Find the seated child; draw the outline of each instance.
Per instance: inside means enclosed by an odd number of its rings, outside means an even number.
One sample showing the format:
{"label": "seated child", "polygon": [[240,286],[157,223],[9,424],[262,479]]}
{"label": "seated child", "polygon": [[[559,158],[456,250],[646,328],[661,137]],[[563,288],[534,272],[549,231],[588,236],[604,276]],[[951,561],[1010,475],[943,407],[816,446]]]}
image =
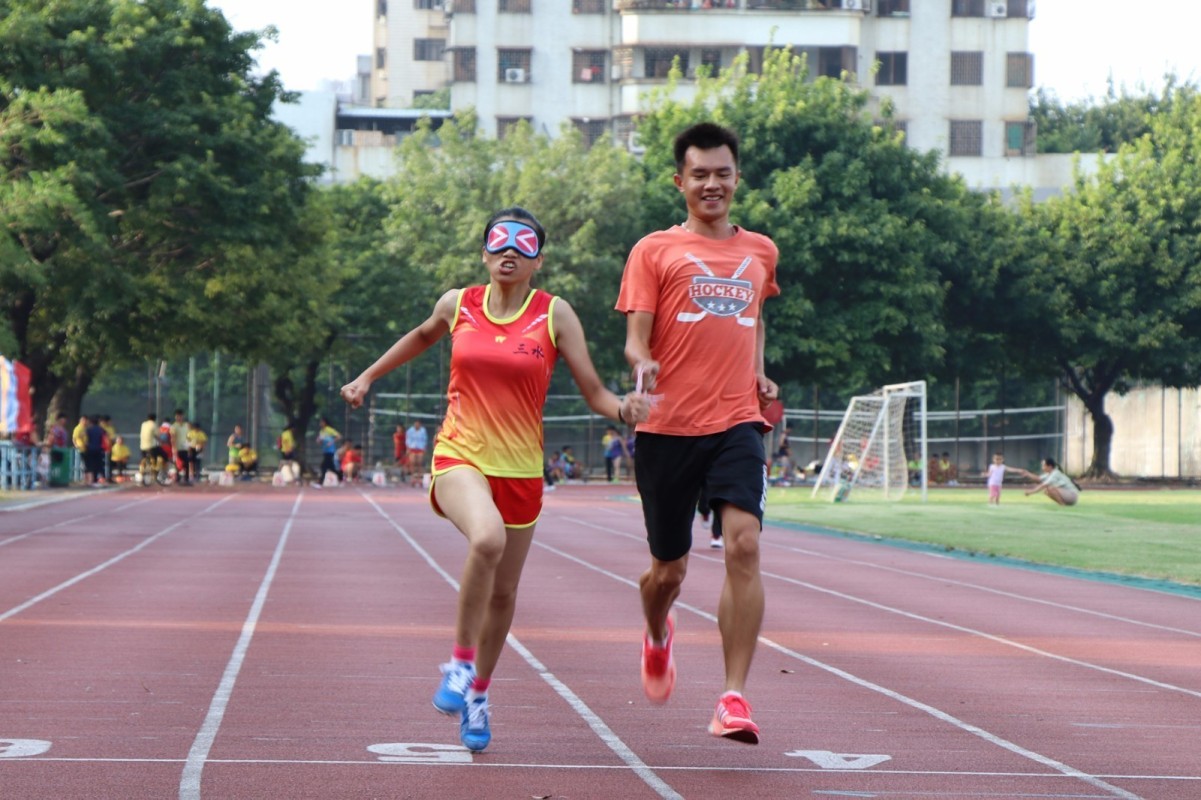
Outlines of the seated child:
{"label": "seated child", "polygon": [[342,457],[341,465],[343,473],[343,479],[348,482],[357,480],[361,478],[363,461],[363,457],[362,446],[358,444],[351,444],[346,447]]}
{"label": "seated child", "polygon": [[243,480],[250,480],[252,475],[257,475],[258,463],[257,451],[248,444],[244,444],[240,449],[238,455],[240,463],[240,473]]}
{"label": "seated child", "polygon": [[119,435],[115,437],[110,454],[111,467],[111,471],[114,482],[122,482],[126,479],[124,474],[127,467],[131,453],[130,448],[126,445],[122,436]]}

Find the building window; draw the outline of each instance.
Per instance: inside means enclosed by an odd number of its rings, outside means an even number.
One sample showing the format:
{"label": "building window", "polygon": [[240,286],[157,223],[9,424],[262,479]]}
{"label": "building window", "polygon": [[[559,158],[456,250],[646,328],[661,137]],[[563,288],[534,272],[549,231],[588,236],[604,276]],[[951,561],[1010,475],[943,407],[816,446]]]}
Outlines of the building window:
{"label": "building window", "polygon": [[1021,88],[1028,89],[1034,87],[1033,68],[1033,54],[1019,52],[1017,53],[1007,53],[1006,86],[1010,88]]}
{"label": "building window", "polygon": [[426,10],[442,10],[445,5],[445,0],[413,0],[413,6],[415,9]]}
{"label": "building window", "polygon": [[707,73],[711,76],[716,76],[720,72],[722,65],[722,61],[721,50],[717,48],[705,48],[701,50],[700,66],[706,69]]}
{"label": "building window", "polygon": [[952,8],[951,13],[952,17],[984,17],[985,0],[952,0]]}
{"label": "building window", "polygon": [[531,0],[498,0],[498,11],[502,13],[531,13]]}
{"label": "building window", "polygon": [[469,14],[476,14],[476,4],[475,0],[449,0],[451,9],[454,13]]}
{"label": "building window", "polygon": [[378,17],[387,17],[387,0],[377,0],[376,4]]}
{"label": "building window", "polygon": [[453,51],[453,80],[457,82],[476,82],[476,53],[475,48],[458,48]]}
{"label": "building window", "polygon": [[970,52],[961,51],[951,53],[951,69],[950,84],[954,86],[978,86],[983,85],[983,52],[976,51]]}
{"label": "building window", "polygon": [[1020,18],[1024,17],[1032,20],[1034,16],[1034,0],[1007,0],[1007,16],[1011,18]]}
{"label": "building window", "polygon": [[497,81],[503,83],[527,83],[530,79],[531,49],[499,49],[498,54],[498,66]]}
{"label": "building window", "polygon": [[414,53],[413,57],[414,61],[441,61],[443,57],[445,49],[445,39],[414,39]]}
{"label": "building window", "polygon": [[688,50],[672,48],[646,48],[644,56],[645,78],[666,78],[672,66],[674,59],[679,58],[679,67],[682,73],[687,75],[689,66],[689,54]]}
{"label": "building window", "polygon": [[910,12],[910,4],[909,0],[878,0],[877,10],[878,16],[908,15]]}
{"label": "building window", "polygon": [[816,75],[837,79],[841,79],[844,72],[849,73],[852,78],[856,70],[857,48],[853,47],[818,47],[817,70]]}
{"label": "building window", "polygon": [[883,86],[902,86],[907,85],[907,52],[877,52],[876,57],[879,63],[879,67],[876,73],[876,85]]}
{"label": "building window", "polygon": [[981,156],[983,152],[982,142],[983,122],[978,120],[972,121],[950,121],[949,156]]}
{"label": "building window", "polygon": [[505,116],[507,117],[497,116],[497,139],[503,139],[510,135],[517,126],[523,122],[532,125],[532,117],[526,116]]}
{"label": "building window", "polygon": [[1005,122],[1005,156],[1036,156],[1036,123],[1028,121]]}
{"label": "building window", "polygon": [[375,65],[377,69],[383,69],[386,67],[387,53],[386,48],[381,47],[376,49]]}
{"label": "building window", "polygon": [[605,83],[605,70],[606,50],[585,50],[583,51],[574,51],[572,58],[572,80],[576,83]]}
{"label": "building window", "polygon": [[606,11],[606,6],[609,0],[573,0],[573,13],[582,14],[602,14]]}
{"label": "building window", "polygon": [[608,120],[595,120],[587,118],[577,118],[572,120],[573,124],[581,134],[585,146],[590,147],[608,133]]}

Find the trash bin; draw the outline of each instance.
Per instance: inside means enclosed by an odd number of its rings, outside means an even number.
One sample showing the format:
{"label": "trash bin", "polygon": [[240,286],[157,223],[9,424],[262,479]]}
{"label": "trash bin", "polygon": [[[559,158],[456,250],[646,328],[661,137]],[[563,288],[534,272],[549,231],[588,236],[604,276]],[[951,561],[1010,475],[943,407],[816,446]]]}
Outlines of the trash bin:
{"label": "trash bin", "polygon": [[70,485],[72,474],[72,448],[60,447],[52,447],[50,454],[49,485],[53,487],[64,487]]}

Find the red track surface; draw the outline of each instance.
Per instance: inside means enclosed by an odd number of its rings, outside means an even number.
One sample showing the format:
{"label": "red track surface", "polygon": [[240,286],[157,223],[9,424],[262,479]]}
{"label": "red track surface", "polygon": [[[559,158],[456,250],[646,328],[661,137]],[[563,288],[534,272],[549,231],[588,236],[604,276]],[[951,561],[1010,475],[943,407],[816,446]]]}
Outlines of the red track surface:
{"label": "red track surface", "polygon": [[637,663],[641,622],[635,582],[647,562],[638,506],[612,487],[567,487],[549,496],[525,573],[513,636],[492,686],[493,743],[485,753],[472,755],[458,745],[457,721],[436,714],[429,701],[451,643],[456,578],[465,549],[461,536],[431,513],[422,493],[404,489],[210,489],[108,491],[0,516],[0,798],[724,798],[1199,798],[1201,788],[1201,603],[1193,599],[772,527],[762,537],[768,612],[748,694],[764,737],[757,748],[713,738],[705,730],[721,685],[720,647],[714,617],[723,564],[700,530],[679,608],[677,692],[666,706],[651,707],[642,696]]}

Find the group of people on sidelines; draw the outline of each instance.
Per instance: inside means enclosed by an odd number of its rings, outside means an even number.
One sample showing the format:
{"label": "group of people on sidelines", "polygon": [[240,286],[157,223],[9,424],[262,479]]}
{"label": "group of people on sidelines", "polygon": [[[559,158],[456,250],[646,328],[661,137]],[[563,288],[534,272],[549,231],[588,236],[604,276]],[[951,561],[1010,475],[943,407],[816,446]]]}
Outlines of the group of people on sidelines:
{"label": "group of people on sidelines", "polygon": [[651,562],[638,581],[643,618],[640,671],[645,696],[655,705],[668,702],[676,683],[674,606],[686,574],[698,497],[706,490],[714,534],[721,536],[726,571],[717,610],[726,674],[708,730],[715,736],[755,744],[760,734],[743,694],[765,609],[758,548],[767,488],[763,409],[778,396],[778,386],[765,375],[763,304],[781,291],[775,279],[778,250],[769,238],[731,223],[729,210],[740,179],[737,134],[714,123],[699,123],[674,139],[675,183],[687,207],[684,222],[642,238],[629,254],[614,306],[626,319],[625,355],[636,388],[620,397],[605,387],[592,364],[582,324],[568,301],[533,286],[544,265],[547,232],[532,212],[516,205],[498,211],[484,224],[480,255],[487,281],[443,294],[427,319],[404,335],[340,392],[350,407],[360,408],[376,381],[450,336],[449,410],[433,443],[430,496],[433,512],[448,519],[467,540],[452,645],[432,700],[437,711],[458,716],[461,744],[475,752],[492,741],[489,696],[493,675],[515,613],[518,584],[541,511],[545,482],[542,412],[555,362],[561,356],[591,411],[635,429],[634,474],[642,505]]}

